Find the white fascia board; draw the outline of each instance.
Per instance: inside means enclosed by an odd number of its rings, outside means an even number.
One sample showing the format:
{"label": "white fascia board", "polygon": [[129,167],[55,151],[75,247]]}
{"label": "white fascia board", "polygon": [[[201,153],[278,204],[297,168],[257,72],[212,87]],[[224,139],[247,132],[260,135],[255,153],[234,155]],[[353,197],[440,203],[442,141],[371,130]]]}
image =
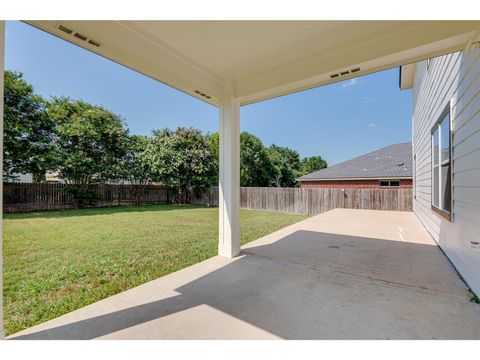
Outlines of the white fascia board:
{"label": "white fascia board", "polygon": [[380,180],[378,181],[385,180],[404,180],[413,179],[413,177],[373,177],[369,178],[333,178],[329,179],[325,178],[320,179],[314,178],[316,179],[296,179],[301,182],[310,181],[314,181],[318,182],[325,181],[343,181],[348,180],[346,181],[359,180]]}
{"label": "white fascia board", "polygon": [[[300,62],[291,66],[287,69],[280,69],[251,79],[247,79],[237,82],[237,93],[243,106],[244,105],[316,87],[346,80],[368,74],[412,63],[453,52],[463,50],[473,32],[468,32],[450,38],[389,54],[381,55],[371,49],[365,48],[359,49],[354,47],[346,49],[340,54],[333,54],[305,63]],[[360,71],[341,77],[331,78],[332,74],[343,72],[360,67]],[[321,71],[313,76],[307,76],[315,71]],[[346,66],[338,67],[342,60]],[[303,78],[302,80],[288,81],[295,78]],[[355,59],[366,59],[366,61],[359,62]]]}
{"label": "white fascia board", "polygon": [[411,89],[413,87],[415,76],[416,66],[417,62],[412,64],[404,65],[399,67],[400,74],[399,75],[399,86],[401,90]]}

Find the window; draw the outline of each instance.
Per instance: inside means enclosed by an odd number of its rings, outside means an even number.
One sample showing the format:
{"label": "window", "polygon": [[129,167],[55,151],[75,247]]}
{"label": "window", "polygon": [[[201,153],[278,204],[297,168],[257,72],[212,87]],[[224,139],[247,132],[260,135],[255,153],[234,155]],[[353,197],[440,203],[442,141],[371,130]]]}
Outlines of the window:
{"label": "window", "polygon": [[451,140],[450,117],[450,105],[448,105],[433,128],[432,131],[432,209],[442,216],[450,220],[451,206]]}
{"label": "window", "polygon": [[391,181],[383,180],[379,182],[379,185],[382,187],[399,187],[400,185],[400,181],[398,180]]}

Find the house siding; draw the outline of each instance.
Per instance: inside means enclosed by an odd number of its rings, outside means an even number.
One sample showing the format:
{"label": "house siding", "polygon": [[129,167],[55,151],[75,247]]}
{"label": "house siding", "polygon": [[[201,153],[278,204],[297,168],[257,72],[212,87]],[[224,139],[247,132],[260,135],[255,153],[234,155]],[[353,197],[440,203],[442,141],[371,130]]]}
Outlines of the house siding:
{"label": "house siding", "polygon": [[332,180],[310,181],[301,181],[301,188],[331,188],[354,189],[407,189],[413,187],[413,179],[404,179],[400,180],[400,187],[382,187],[378,184],[382,179],[370,179],[368,180]]}
{"label": "house siding", "polygon": [[[480,250],[471,242],[478,242],[480,238],[480,90],[480,49],[472,50],[450,54],[432,59],[427,67],[427,61],[418,63],[413,88],[413,106],[412,131],[413,155],[416,160],[414,167],[414,210],[420,220],[452,262],[467,283],[476,294],[480,294]],[[431,130],[450,101],[451,108],[452,150],[452,221],[443,218],[431,209],[432,182],[431,173],[432,162],[431,151]]]}

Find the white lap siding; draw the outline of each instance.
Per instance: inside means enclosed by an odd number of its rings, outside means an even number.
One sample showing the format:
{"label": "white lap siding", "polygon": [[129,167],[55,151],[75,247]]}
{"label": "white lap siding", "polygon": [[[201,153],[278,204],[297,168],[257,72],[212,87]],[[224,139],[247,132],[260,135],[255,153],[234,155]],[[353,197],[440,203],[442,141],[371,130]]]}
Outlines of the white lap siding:
{"label": "white lap siding", "polygon": [[[416,156],[416,162],[414,211],[427,229],[438,243],[474,292],[480,295],[480,248],[476,248],[472,242],[480,242],[480,50],[478,49],[446,55],[431,60],[427,67],[427,60],[417,64],[413,92],[413,152]],[[452,169],[453,205],[451,222],[441,217],[431,210],[431,168],[432,164],[431,149],[431,130],[450,100],[452,101]]]}

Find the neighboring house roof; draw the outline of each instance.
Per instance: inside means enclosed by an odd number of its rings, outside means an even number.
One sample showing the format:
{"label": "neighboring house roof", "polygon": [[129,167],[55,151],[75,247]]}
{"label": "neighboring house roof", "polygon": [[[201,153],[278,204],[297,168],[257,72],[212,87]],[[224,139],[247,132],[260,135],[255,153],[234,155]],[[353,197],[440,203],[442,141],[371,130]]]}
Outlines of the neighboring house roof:
{"label": "neighboring house roof", "polygon": [[298,179],[300,181],[323,180],[342,179],[353,179],[357,178],[362,179],[403,178],[412,178],[412,144],[409,142],[391,145],[386,147],[341,163],[326,168],[303,176]]}

